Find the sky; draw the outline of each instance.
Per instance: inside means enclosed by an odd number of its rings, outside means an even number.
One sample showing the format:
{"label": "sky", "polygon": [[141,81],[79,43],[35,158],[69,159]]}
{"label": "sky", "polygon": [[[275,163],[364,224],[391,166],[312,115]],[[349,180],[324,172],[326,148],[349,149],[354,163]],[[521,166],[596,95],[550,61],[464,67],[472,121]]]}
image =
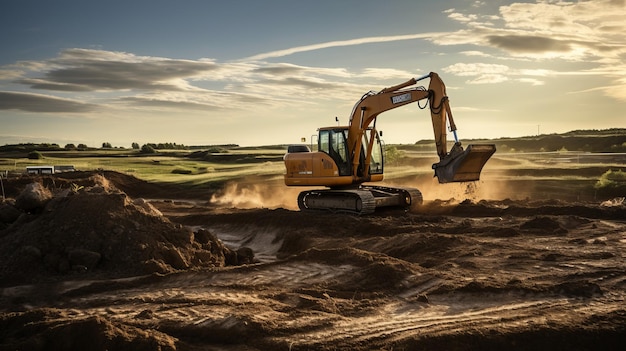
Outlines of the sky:
{"label": "sky", "polygon": [[[581,129],[626,128],[626,21],[626,0],[562,1],[558,0],[516,1],[318,0],[314,1],[264,0],[213,1],[209,0],[152,0],[64,1],[0,0],[0,145],[33,142],[85,144],[99,148],[104,143],[122,147],[138,144],[169,142],[187,145],[235,144],[249,146],[299,143],[302,137],[309,141],[319,127],[347,124],[352,108],[362,95],[436,71],[444,81],[460,139],[513,137],[566,132]],[[433,138],[429,112],[411,104],[380,114],[377,124],[387,144],[403,144]]]}

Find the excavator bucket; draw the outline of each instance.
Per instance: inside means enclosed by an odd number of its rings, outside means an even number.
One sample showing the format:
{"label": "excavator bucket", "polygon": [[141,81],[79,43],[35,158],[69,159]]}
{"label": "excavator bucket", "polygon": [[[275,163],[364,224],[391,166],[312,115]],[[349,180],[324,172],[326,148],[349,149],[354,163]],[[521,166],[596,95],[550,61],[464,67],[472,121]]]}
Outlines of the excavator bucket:
{"label": "excavator bucket", "polygon": [[496,151],[495,145],[491,144],[471,144],[463,151],[460,145],[438,163],[432,165],[439,183],[462,182],[476,181],[480,179],[480,174],[484,165]]}

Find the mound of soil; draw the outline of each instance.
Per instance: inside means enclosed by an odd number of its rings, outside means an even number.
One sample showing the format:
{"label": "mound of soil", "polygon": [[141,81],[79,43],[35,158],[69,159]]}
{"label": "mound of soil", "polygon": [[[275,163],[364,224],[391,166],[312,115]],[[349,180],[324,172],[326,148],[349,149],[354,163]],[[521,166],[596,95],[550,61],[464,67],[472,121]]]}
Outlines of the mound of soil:
{"label": "mound of soil", "polygon": [[[95,178],[106,179],[109,184],[129,195],[134,198],[142,197],[147,198],[189,199],[198,197],[198,193],[197,189],[192,189],[169,184],[158,184],[152,183],[139,179],[132,175],[106,170],[101,170],[97,171],[80,171],[59,173],[51,175],[22,175],[18,177],[14,177],[4,180],[3,185],[6,198],[16,198],[23,192],[28,185],[35,182],[41,184],[44,188],[58,190],[63,189],[85,187],[93,186]],[[207,200],[211,198],[211,193],[207,193]]]}
{"label": "mound of soil", "polygon": [[568,231],[562,227],[558,221],[552,218],[548,217],[538,216],[520,225],[520,229],[526,230],[537,233],[542,234],[558,234],[565,235]]}
{"label": "mound of soil", "polygon": [[[4,335],[6,344],[12,345],[5,349],[20,350],[114,350],[127,351],[146,350],[176,350],[174,339],[163,333],[156,331],[144,331],[128,325],[121,325],[97,316],[77,319],[71,317],[68,312],[56,309],[41,309],[18,314],[11,314],[0,316],[0,329],[13,331]],[[31,336],[26,339],[20,338],[21,332]],[[19,325],[20,329],[10,329],[8,325]]]}
{"label": "mound of soil", "polygon": [[[126,194],[110,184],[106,178],[97,175],[92,178],[93,186],[66,189],[44,201],[35,201],[41,199],[42,185],[36,182],[28,186],[15,202],[15,207],[5,203],[1,212],[11,214],[2,217],[15,218],[16,212],[20,214],[0,235],[3,244],[0,248],[0,281],[3,286],[53,280],[70,275],[75,279],[102,277],[123,277],[154,273],[164,273],[191,268],[219,267],[237,262],[237,254],[223,245],[216,237],[206,230],[200,230],[194,233],[188,228],[173,223],[147,202],[141,199],[133,200]],[[20,206],[20,198],[28,198],[27,206]]]}

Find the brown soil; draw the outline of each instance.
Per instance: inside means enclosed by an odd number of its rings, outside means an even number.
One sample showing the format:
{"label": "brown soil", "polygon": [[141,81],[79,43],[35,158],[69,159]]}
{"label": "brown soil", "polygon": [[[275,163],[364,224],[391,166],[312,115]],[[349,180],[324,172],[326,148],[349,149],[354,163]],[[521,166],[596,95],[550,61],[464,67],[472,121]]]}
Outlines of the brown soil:
{"label": "brown soil", "polygon": [[149,184],[115,172],[78,173],[61,178],[31,179],[5,183],[8,192],[15,197],[34,181],[46,185],[54,195],[38,208],[23,209],[9,201],[0,207],[0,314],[0,350],[504,350],[621,350],[626,341],[626,208],[622,198],[600,204],[553,200],[428,201],[417,211],[388,210],[366,217],[301,212],[282,208],[235,209],[211,200],[211,194],[195,195],[193,191]]}

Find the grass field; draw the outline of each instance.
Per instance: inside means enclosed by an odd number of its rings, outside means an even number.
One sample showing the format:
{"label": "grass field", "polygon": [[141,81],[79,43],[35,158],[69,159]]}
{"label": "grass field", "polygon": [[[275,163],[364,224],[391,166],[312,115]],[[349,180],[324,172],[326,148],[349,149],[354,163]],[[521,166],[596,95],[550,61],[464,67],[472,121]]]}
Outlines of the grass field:
{"label": "grass field", "polygon": [[[42,152],[43,158],[38,160],[28,159],[25,153],[0,152],[0,172],[15,174],[23,173],[28,165],[72,165],[78,170],[88,170],[105,169],[133,175],[138,178],[151,182],[213,188],[221,187],[228,181],[242,182],[249,177],[280,183],[284,171],[283,158],[285,146],[264,147],[230,148],[220,153],[215,153],[181,150],[161,150],[157,153],[146,155],[133,150],[120,149],[79,151],[54,151]],[[623,183],[611,189],[598,189],[596,185],[603,175],[610,171],[626,171],[626,153],[607,153],[572,151],[532,152],[504,152],[498,151],[485,166],[481,178],[481,186],[489,190],[483,192],[483,196],[490,198],[561,197],[568,194],[573,199],[584,199],[588,200],[626,195],[626,187]],[[407,184],[421,188],[425,185],[430,188],[433,172],[430,166],[438,160],[434,152],[416,151],[411,147],[389,145],[400,152],[388,160],[385,169],[386,182]]]}
{"label": "grass field", "polygon": [[90,151],[54,152],[43,152],[44,159],[32,160],[25,157],[12,157],[6,154],[0,156],[0,171],[6,171],[19,173],[24,172],[27,166],[48,165],[72,165],[78,170],[86,170],[105,169],[130,174],[147,181],[196,185],[213,182],[221,182],[231,179],[235,179],[251,175],[278,175],[282,170],[282,163],[275,161],[264,161],[263,158],[275,159],[282,156],[283,151],[270,150],[266,153],[262,150],[230,150],[228,155],[240,156],[237,160],[232,157],[227,160],[209,161],[187,157],[191,152],[183,152],[179,150],[165,151],[150,155],[144,155],[128,150],[107,151],[98,152]]}

